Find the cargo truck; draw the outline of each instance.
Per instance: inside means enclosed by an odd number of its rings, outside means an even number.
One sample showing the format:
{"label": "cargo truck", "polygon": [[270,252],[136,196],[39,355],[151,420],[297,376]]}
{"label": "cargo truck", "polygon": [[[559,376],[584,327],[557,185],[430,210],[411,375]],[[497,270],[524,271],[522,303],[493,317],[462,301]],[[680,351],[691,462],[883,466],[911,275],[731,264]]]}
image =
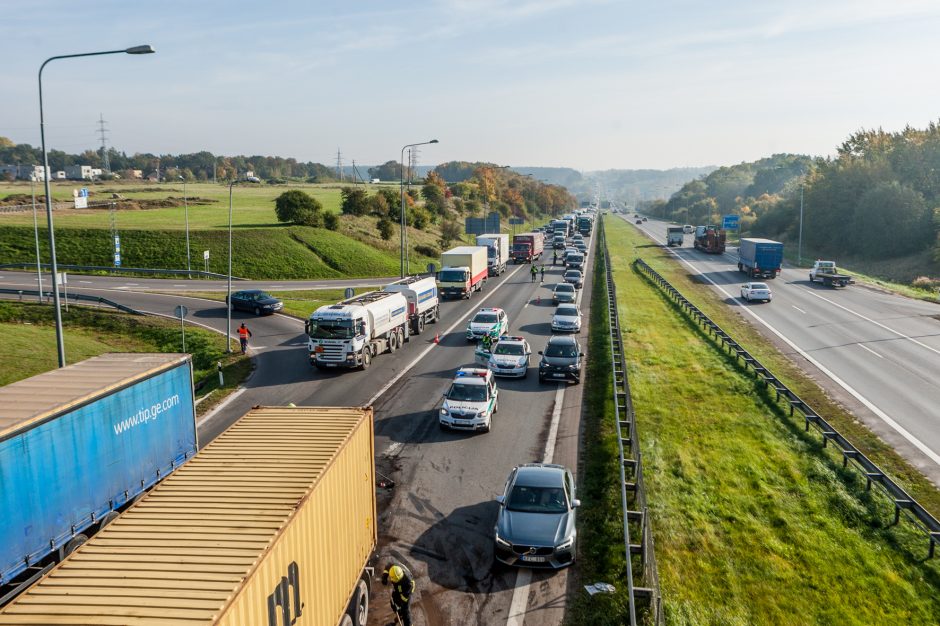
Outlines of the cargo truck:
{"label": "cargo truck", "polygon": [[811,282],[820,281],[825,285],[833,288],[844,287],[855,282],[851,276],[839,273],[835,261],[829,261],[817,260],[814,264],[809,273],[809,278]]}
{"label": "cargo truck", "polygon": [[335,304],[322,306],[311,314],[305,325],[307,335],[310,363],[319,369],[340,367],[365,369],[369,367],[373,358],[386,351],[393,352],[403,346],[408,337],[408,304],[405,296],[397,292],[374,291],[362,294]]}
{"label": "cargo truck", "polygon": [[257,407],[246,414],[181,468],[0,612],[0,624],[88,624],[134,626],[190,625],[195,626],[352,626],[367,623],[377,536],[372,408]]}
{"label": "cargo truck", "polygon": [[562,219],[556,219],[551,222],[552,227],[554,235],[561,234],[566,238],[572,234],[569,230],[569,221]]}
{"label": "cargo truck", "polygon": [[194,455],[197,449],[191,361],[188,354],[136,354],[105,354],[0,388],[0,549],[0,605],[8,602],[108,524],[112,523],[125,508]]}
{"label": "cargo truck", "polygon": [[710,224],[706,226],[697,226],[695,231],[693,243],[695,249],[711,254],[724,254],[726,247],[726,231]]}
{"label": "cargo truck", "polygon": [[780,273],[783,256],[783,243],[766,239],[754,238],[741,238],[738,253],[739,258],[738,265],[738,270],[745,273],[751,278],[760,278],[773,279]]}
{"label": "cargo truck", "polygon": [[485,246],[487,249],[487,260],[489,276],[497,276],[506,271],[510,255],[509,248],[509,234],[484,234],[476,236],[476,242],[477,246]]}
{"label": "cargo truck", "polygon": [[423,332],[427,324],[437,322],[440,318],[440,304],[436,282],[433,277],[410,276],[383,287],[383,291],[399,293],[405,297],[407,301],[410,330],[411,334],[419,335]]}
{"label": "cargo truck", "polygon": [[671,247],[674,246],[682,246],[684,242],[684,231],[682,226],[667,226],[667,246]]}
{"label": "cargo truck", "polygon": [[540,258],[544,249],[544,235],[540,231],[514,235],[512,250],[513,260],[517,263],[531,263]]}
{"label": "cargo truck", "polygon": [[582,215],[578,217],[578,230],[582,236],[590,236],[591,232],[592,232],[593,220],[589,215]]}
{"label": "cargo truck", "polygon": [[442,268],[438,275],[440,293],[442,297],[465,298],[469,299],[474,291],[481,291],[486,282],[488,274],[487,259],[487,248],[479,246],[461,246],[442,253]]}

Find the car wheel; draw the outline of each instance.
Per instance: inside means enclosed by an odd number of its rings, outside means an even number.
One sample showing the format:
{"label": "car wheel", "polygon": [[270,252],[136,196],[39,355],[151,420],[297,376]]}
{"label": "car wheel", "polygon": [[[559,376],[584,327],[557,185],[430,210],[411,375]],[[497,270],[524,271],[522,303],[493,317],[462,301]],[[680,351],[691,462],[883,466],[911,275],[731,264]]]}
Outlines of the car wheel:
{"label": "car wheel", "polygon": [[253,312],[255,316],[260,316],[261,312],[261,310],[258,306],[254,307]]}
{"label": "car wheel", "polygon": [[491,426],[492,422],[489,423],[480,430],[484,433],[489,433],[491,429]]}

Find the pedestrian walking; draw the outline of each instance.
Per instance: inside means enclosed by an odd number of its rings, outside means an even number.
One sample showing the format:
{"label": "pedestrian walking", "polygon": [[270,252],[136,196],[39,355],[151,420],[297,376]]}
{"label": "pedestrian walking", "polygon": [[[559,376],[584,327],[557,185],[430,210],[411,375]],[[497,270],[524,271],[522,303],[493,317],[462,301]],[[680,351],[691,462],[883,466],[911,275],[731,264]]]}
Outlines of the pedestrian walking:
{"label": "pedestrian walking", "polygon": [[245,354],[247,350],[248,341],[252,334],[251,332],[243,322],[238,329],[238,332],[241,349],[241,353]]}
{"label": "pedestrian walking", "polygon": [[531,275],[531,282],[535,282],[537,273],[537,269],[533,262],[533,264],[530,271]]}
{"label": "pedestrian walking", "polygon": [[416,585],[411,572],[403,565],[396,562],[391,562],[382,573],[382,584],[387,585],[390,581],[392,585],[391,606],[402,626],[411,626],[410,600]]}
{"label": "pedestrian walking", "polygon": [[543,264],[540,268],[540,283],[544,283],[545,272],[545,268]]}
{"label": "pedestrian walking", "polygon": [[553,251],[553,266],[557,265],[557,251]]}

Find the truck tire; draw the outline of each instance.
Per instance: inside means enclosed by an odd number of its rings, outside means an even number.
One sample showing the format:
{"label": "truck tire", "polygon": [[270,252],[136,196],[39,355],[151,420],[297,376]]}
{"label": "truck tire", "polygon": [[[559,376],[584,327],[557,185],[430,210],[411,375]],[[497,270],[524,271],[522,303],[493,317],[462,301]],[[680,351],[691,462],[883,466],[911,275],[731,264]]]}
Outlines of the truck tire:
{"label": "truck tire", "polygon": [[417,320],[416,326],[414,330],[415,331],[414,335],[419,335],[423,332],[425,328],[425,324],[426,324],[424,315],[420,315]]}
{"label": "truck tire", "polygon": [[77,534],[70,539],[66,544],[63,550],[63,554],[66,558],[68,556],[82,545],[87,542],[88,538],[85,534]]}
{"label": "truck tire", "polygon": [[814,282],[814,279],[812,274],[810,272],[809,277],[810,282]]}
{"label": "truck tire", "polygon": [[387,341],[388,351],[390,353],[394,353],[398,348],[398,334],[396,329],[389,332]]}
{"label": "truck tire", "polygon": [[351,621],[351,626],[367,626],[370,600],[369,589],[367,582],[364,579],[360,578],[354,591],[347,614]]}
{"label": "truck tire", "polygon": [[399,347],[403,349],[406,339],[406,333],[404,327],[399,327],[396,332]]}
{"label": "truck tire", "polygon": [[366,346],[363,350],[361,354],[361,369],[368,369],[371,364],[372,355],[369,346]]}
{"label": "truck tire", "polygon": [[115,520],[119,517],[119,513],[115,511],[110,511],[102,517],[98,524],[98,530],[99,532],[103,529],[109,524]]}
{"label": "truck tire", "polygon": [[354,624],[351,617],[347,614],[344,614],[338,626],[354,626]]}

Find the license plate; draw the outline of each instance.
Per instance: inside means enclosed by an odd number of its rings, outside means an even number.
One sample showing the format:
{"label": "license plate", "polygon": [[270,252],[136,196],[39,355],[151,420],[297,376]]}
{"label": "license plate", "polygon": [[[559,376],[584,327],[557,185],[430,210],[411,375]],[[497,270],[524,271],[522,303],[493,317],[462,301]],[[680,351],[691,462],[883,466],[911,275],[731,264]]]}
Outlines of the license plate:
{"label": "license plate", "polygon": [[327,363],[326,366],[329,367],[335,367],[338,365],[334,363]]}
{"label": "license plate", "polygon": [[528,562],[536,562],[541,563],[546,562],[546,556],[522,555],[521,560]]}
{"label": "license plate", "polygon": [[561,373],[555,373],[554,372],[553,377],[558,378],[564,378],[565,376],[565,374]]}

